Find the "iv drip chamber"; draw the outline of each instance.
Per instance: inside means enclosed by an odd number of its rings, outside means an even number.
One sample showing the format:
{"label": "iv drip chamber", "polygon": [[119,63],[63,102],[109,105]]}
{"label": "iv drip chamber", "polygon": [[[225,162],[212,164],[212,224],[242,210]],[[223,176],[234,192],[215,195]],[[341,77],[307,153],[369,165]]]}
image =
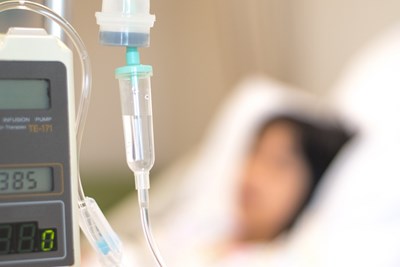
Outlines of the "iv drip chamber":
{"label": "iv drip chamber", "polygon": [[151,66],[137,65],[119,68],[116,75],[119,81],[124,134],[126,153],[126,158],[128,165],[135,175],[148,173],[153,166],[155,161],[152,113],[151,92],[151,86],[150,79],[152,72]]}

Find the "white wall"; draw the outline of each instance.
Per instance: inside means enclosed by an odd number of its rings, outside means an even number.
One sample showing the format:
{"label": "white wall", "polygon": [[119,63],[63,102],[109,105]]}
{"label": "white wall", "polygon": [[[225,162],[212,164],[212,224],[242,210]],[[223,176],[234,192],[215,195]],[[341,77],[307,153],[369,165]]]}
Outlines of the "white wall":
{"label": "white wall", "polygon": [[293,1],[292,12],[294,20],[293,25],[293,55],[291,59],[292,64],[291,79],[295,84],[317,91],[323,91],[336,79],[341,69],[352,54],[356,52],[359,47],[382,31],[385,28],[397,21],[400,21],[400,1],[396,0],[331,0],[327,1],[315,0],[303,0],[299,1]]}

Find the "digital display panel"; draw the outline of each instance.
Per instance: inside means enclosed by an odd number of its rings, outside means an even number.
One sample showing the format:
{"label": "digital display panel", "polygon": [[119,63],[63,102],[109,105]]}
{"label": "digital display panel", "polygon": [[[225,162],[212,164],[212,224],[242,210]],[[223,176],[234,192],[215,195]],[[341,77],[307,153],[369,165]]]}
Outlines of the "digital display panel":
{"label": "digital display panel", "polygon": [[13,194],[47,193],[54,191],[54,181],[53,168],[49,167],[36,167],[32,168],[0,168],[0,195]]}
{"label": "digital display panel", "polygon": [[0,224],[0,257],[3,255],[30,253],[46,252],[57,251],[57,231],[55,228],[43,229],[38,229],[38,222],[17,222],[15,223],[4,223]]}
{"label": "digital display panel", "polygon": [[48,80],[40,79],[24,79],[18,80],[4,79],[0,81],[0,110],[7,110],[30,109],[50,109],[50,84]]}

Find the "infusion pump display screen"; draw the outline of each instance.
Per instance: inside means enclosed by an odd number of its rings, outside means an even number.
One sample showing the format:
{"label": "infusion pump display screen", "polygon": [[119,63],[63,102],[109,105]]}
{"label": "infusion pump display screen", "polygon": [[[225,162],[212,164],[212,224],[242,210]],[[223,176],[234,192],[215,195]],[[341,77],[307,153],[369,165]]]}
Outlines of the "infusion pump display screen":
{"label": "infusion pump display screen", "polygon": [[50,85],[48,80],[42,79],[5,79],[0,81],[0,109],[48,109],[50,106]]}
{"label": "infusion pump display screen", "polygon": [[56,61],[8,61],[0,59],[0,267],[40,267],[77,266],[74,244],[78,228],[73,212],[75,205],[73,181],[77,177],[72,177],[76,159],[73,140],[75,127],[73,111],[69,111],[69,107],[74,107],[69,102],[73,95],[69,93],[66,65]]}
{"label": "infusion pump display screen", "polygon": [[53,191],[54,185],[54,181],[53,172],[51,167],[38,167],[34,168],[0,168],[0,195],[4,194],[18,194],[41,193],[48,193]]}
{"label": "infusion pump display screen", "polygon": [[0,255],[13,254],[29,253],[57,251],[57,229],[53,228],[45,229],[38,229],[38,222],[19,222],[17,223],[12,223],[0,224]]}

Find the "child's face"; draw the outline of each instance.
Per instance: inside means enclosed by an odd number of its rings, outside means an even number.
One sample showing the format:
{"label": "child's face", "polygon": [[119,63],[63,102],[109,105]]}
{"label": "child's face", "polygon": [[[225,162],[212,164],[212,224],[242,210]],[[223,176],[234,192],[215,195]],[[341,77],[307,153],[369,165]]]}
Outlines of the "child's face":
{"label": "child's face", "polygon": [[277,236],[290,223],[305,199],[310,186],[310,171],[307,163],[301,151],[298,132],[294,126],[286,122],[277,122],[268,127],[261,137],[255,148],[250,155],[248,160],[245,166],[240,190],[239,207],[239,222],[241,233],[243,239],[258,240],[270,240]]}

